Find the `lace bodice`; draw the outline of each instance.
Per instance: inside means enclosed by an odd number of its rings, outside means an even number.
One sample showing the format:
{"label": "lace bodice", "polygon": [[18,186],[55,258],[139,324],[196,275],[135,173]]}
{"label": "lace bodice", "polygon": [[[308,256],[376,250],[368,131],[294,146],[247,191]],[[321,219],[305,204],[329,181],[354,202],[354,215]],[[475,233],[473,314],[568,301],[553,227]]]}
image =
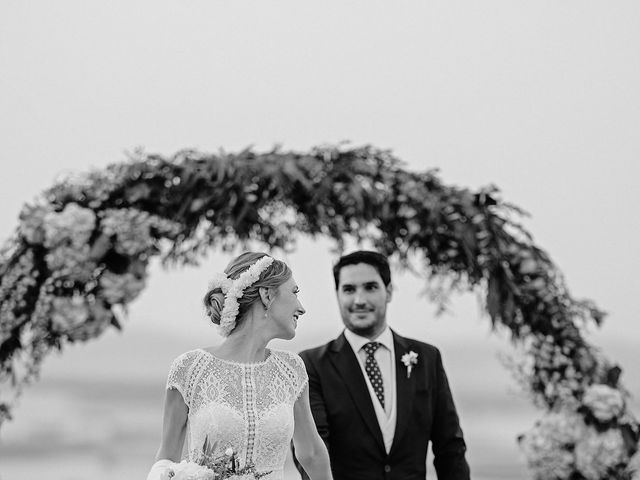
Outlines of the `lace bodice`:
{"label": "lace bodice", "polygon": [[188,408],[188,458],[195,462],[199,457],[206,437],[215,447],[215,455],[220,457],[229,446],[236,452],[241,467],[253,464],[258,472],[273,472],[262,479],[274,480],[283,479],[283,469],[294,428],[293,405],[304,389],[308,379],[303,361],[299,356],[291,352],[272,350],[265,361],[253,364],[244,364],[223,360],[202,349],[185,352],[173,361],[168,375],[167,388],[175,388],[180,392]]}

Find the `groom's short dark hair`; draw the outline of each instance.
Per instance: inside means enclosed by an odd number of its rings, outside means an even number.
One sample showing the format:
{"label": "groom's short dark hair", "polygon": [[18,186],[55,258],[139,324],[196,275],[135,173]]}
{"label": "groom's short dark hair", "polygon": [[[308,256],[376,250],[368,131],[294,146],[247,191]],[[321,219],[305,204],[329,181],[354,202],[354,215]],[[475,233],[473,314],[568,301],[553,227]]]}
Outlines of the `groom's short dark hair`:
{"label": "groom's short dark hair", "polygon": [[388,286],[391,280],[391,276],[389,264],[387,258],[383,255],[375,251],[359,250],[343,256],[340,258],[333,268],[333,272],[336,290],[338,289],[339,283],[340,272],[343,267],[350,265],[354,265],[364,263],[370,265],[376,269],[382,279],[385,286]]}

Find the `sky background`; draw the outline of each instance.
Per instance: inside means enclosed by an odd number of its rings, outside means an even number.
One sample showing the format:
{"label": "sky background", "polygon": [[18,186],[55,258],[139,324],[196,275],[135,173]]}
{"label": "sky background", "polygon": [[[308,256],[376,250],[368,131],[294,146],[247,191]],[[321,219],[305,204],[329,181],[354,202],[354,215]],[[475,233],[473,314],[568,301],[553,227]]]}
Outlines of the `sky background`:
{"label": "sky background", "polygon": [[[524,224],[564,273],[571,292],[578,298],[589,297],[610,314],[602,328],[587,335],[625,368],[623,379],[638,400],[640,381],[631,369],[640,362],[639,251],[640,62],[640,4],[634,1],[436,1],[426,2],[338,1],[309,2],[289,1],[30,1],[4,0],[0,6],[0,239],[7,239],[16,227],[20,207],[51,185],[58,176],[126,160],[125,152],[141,147],[150,153],[170,155],[183,148],[236,151],[252,145],[258,152],[276,146],[303,151],[317,145],[347,141],[355,146],[370,144],[393,151],[414,172],[438,167],[444,183],[474,188],[497,184],[504,198],[532,213]],[[164,271],[154,264],[148,287],[131,307],[124,333],[109,332],[104,339],[74,347],[44,363],[42,386],[28,387],[13,423],[0,433],[0,447],[15,454],[41,432],[25,419],[41,409],[34,398],[42,387],[52,391],[70,381],[145,380],[161,389],[170,360],[184,350],[220,342],[214,330],[208,326],[199,303],[209,278],[228,263],[231,257],[214,251],[199,267]],[[505,334],[492,332],[474,294],[454,296],[450,313],[436,318],[434,306],[421,296],[422,282],[408,275],[396,275],[397,291],[389,310],[389,323],[400,332],[440,346],[459,403],[467,438],[490,428],[482,418],[493,402],[483,392],[507,396],[518,390],[497,357],[510,351]],[[299,323],[297,339],[273,345],[295,351],[335,338],[341,327],[332,287],[330,242],[301,239],[298,252],[284,257],[293,268],[307,312]],[[507,449],[516,434],[534,422],[533,414],[506,423],[499,437]],[[159,433],[161,405],[153,405],[150,417],[156,416]]]}

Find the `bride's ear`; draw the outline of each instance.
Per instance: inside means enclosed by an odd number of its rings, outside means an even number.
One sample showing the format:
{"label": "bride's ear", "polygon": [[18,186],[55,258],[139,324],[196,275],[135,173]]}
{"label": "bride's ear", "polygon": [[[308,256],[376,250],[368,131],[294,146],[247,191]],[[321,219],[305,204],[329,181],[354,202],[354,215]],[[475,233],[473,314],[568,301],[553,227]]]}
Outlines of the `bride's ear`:
{"label": "bride's ear", "polygon": [[259,293],[264,309],[268,309],[273,299],[272,296],[272,292],[270,288],[264,287],[259,287]]}

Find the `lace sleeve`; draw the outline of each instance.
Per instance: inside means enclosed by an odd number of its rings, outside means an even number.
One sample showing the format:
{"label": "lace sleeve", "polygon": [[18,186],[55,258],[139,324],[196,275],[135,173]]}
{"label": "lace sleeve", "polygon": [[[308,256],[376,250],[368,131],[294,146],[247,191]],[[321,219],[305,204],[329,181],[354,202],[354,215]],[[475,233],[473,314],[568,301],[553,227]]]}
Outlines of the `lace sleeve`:
{"label": "lace sleeve", "polygon": [[296,400],[300,396],[308,382],[308,377],[304,363],[300,356],[292,352],[286,351],[280,351],[279,353],[282,359],[292,386],[294,397]]}
{"label": "lace sleeve", "polygon": [[194,373],[193,369],[195,357],[195,352],[191,351],[178,356],[173,362],[169,370],[166,386],[167,390],[173,388],[179,391],[183,398],[186,405],[189,407],[191,402],[191,379]]}
{"label": "lace sleeve", "polygon": [[300,397],[300,396],[308,383],[308,376],[304,362],[300,356],[296,354],[292,354],[295,363],[294,368],[296,375],[297,382],[296,385],[296,398]]}

